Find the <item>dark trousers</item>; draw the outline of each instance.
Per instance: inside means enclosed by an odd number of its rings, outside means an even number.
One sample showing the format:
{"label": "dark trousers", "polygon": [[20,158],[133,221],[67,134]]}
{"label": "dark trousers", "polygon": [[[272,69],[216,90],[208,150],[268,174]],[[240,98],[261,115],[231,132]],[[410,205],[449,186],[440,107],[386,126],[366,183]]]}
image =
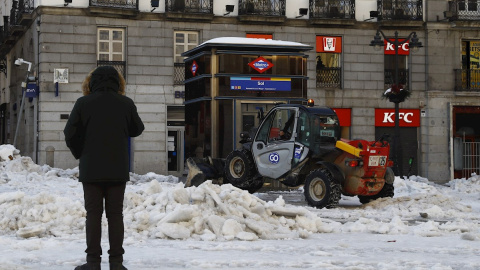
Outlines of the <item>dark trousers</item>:
{"label": "dark trousers", "polygon": [[83,183],[85,207],[87,213],[86,220],[86,240],[87,248],[85,251],[87,254],[87,262],[94,263],[101,262],[102,248],[101,249],[102,223],[102,217],[104,209],[104,200],[105,202],[105,210],[108,223],[108,232],[110,248],[108,252],[109,256],[109,262],[123,262],[123,256],[124,252],[123,245],[124,236],[123,207],[124,195],[126,186],[126,182],[117,182],[115,183]]}

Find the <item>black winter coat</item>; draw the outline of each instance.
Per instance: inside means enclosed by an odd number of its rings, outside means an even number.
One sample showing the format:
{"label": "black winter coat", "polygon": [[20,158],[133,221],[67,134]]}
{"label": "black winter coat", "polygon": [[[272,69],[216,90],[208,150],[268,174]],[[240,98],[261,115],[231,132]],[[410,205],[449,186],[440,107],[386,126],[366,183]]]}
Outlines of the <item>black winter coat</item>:
{"label": "black winter coat", "polygon": [[113,88],[103,88],[94,90],[91,94],[79,98],[76,102],[73,108],[64,130],[66,144],[69,148],[76,159],[80,159],[79,168],[79,182],[93,182],[120,181],[125,182],[129,180],[129,137],[135,137],[140,135],[144,129],[144,125],[137,112],[137,109],[132,99],[118,93]]}

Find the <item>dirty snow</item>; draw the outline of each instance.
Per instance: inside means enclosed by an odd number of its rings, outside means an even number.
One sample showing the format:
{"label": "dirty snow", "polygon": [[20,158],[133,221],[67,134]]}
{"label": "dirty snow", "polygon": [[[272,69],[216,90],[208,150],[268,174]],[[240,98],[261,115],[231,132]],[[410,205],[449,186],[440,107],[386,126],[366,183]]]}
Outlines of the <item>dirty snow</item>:
{"label": "dirty snow", "polygon": [[[289,192],[257,193],[253,195],[229,185],[217,186],[208,181],[198,187],[184,188],[178,178],[151,173],[140,175],[132,173],[126,192],[124,206],[126,265],[129,269],[230,269],[416,269],[480,269],[480,176],[475,175],[468,179],[455,179],[444,185],[439,185],[421,177],[413,176],[408,179],[395,178],[395,198],[384,198],[362,206],[356,197],[343,197],[336,209],[314,209],[304,204],[302,189]],[[71,269],[84,262],[85,235],[82,185],[78,181],[78,168],[64,170],[36,164],[28,157],[21,156],[12,145],[1,145],[0,150],[0,255],[0,269]],[[104,216],[102,242],[104,250],[103,268],[108,269],[108,247],[107,222]]]}

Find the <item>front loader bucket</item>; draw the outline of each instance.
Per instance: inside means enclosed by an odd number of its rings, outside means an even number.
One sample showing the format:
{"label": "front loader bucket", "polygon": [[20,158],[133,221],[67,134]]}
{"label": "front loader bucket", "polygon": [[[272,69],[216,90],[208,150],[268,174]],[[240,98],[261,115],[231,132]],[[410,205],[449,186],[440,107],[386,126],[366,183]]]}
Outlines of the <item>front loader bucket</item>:
{"label": "front loader bucket", "polygon": [[189,157],[186,161],[187,161],[188,173],[187,178],[185,183],[185,187],[198,186],[207,180],[212,180],[212,182],[218,184],[223,182],[224,164],[225,164],[224,160],[220,159],[212,159],[208,157],[202,159]]}

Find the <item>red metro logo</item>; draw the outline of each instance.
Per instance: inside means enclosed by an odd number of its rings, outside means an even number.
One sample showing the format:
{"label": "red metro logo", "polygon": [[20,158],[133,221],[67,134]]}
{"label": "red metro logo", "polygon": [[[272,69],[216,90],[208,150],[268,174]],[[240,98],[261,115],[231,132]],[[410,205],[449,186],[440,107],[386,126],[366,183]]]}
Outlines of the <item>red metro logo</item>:
{"label": "red metro logo", "polygon": [[273,68],[273,64],[264,58],[262,57],[258,57],[258,58],[248,64],[251,67],[256,70],[260,73],[262,73],[271,68],[272,66]]}

